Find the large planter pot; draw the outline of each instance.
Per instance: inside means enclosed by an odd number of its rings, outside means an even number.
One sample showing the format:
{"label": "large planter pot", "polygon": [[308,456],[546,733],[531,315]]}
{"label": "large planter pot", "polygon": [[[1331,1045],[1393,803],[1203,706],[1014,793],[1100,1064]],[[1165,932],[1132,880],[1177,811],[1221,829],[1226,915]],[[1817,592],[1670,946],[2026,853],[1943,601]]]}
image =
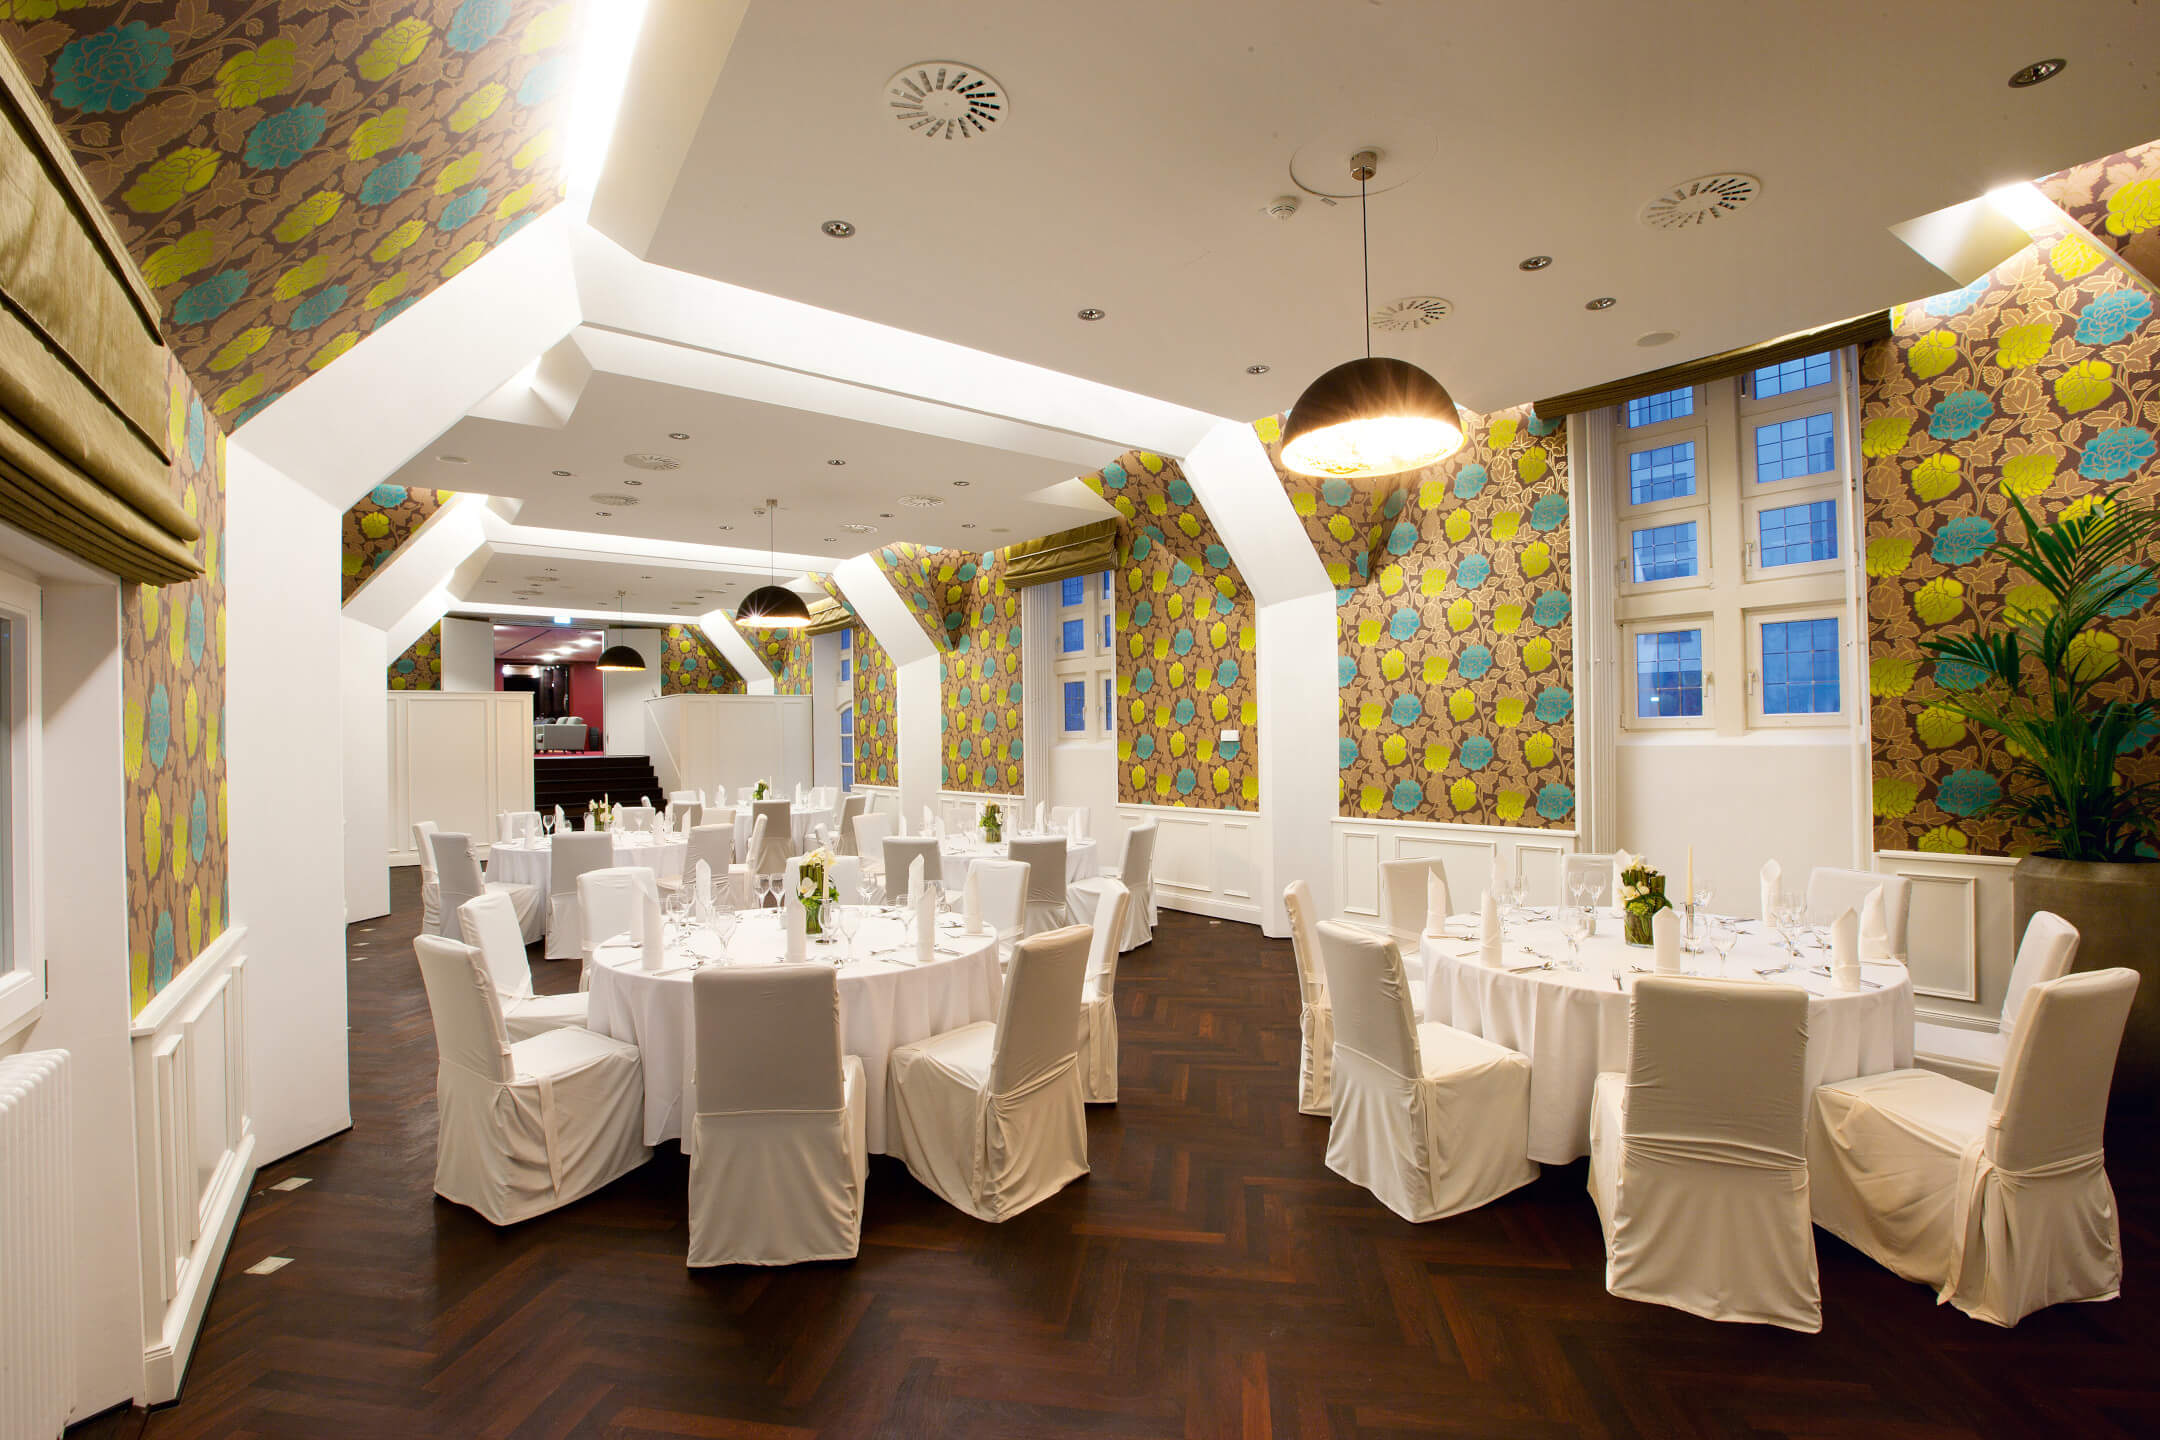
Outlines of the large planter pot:
{"label": "large planter pot", "polygon": [[2016,934],[2021,938],[2030,915],[2041,910],[2052,911],[2076,927],[2081,937],[2073,969],[2080,972],[2119,967],[2135,970],[2141,978],[2122,1044],[2115,1077],[2114,1102],[2149,1110],[2160,1097],[2160,863],[2087,863],[2040,857],[2023,858],[2012,875]]}

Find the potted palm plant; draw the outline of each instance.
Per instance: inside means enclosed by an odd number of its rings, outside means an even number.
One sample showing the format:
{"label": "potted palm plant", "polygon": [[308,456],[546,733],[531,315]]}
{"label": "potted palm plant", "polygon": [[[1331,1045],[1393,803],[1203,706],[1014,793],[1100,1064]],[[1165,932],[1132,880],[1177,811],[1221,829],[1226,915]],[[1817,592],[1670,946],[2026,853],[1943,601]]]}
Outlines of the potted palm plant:
{"label": "potted palm plant", "polygon": [[2122,759],[2160,735],[2160,705],[2134,694],[2103,621],[2132,615],[2155,597],[2160,511],[2116,488],[2069,507],[2044,524],[2011,492],[2024,538],[2001,534],[1984,553],[2007,562],[2030,582],[2013,589],[1999,617],[1960,635],[1922,640],[1922,648],[1934,657],[1947,694],[1936,704],[2000,739],[2008,762],[1988,811],[2006,816],[2039,841],[2013,874],[2014,915],[2019,936],[2032,913],[2045,909],[2061,915],[2080,930],[2077,969],[2133,967],[2142,977],[2118,1069],[2118,1091],[2146,1102],[2160,1089],[2160,867],[2160,782],[2131,780],[2122,773]]}

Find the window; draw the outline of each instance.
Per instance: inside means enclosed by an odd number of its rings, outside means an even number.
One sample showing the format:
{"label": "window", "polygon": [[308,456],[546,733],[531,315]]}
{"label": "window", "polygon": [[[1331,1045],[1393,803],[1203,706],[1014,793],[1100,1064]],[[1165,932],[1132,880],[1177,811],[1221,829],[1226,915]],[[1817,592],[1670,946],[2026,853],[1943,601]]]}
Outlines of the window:
{"label": "window", "polygon": [[1628,428],[1638,428],[1692,415],[1695,409],[1694,387],[1683,387],[1678,389],[1644,397],[1626,402],[1625,418]]}
{"label": "window", "polygon": [[1703,631],[1699,628],[1638,631],[1634,636],[1635,715],[1639,719],[1655,720],[1700,717],[1704,712]]}
{"label": "window", "polygon": [[39,801],[37,778],[41,761],[37,683],[41,593],[34,583],[0,570],[0,1037],[34,1015],[44,999],[45,981],[40,922],[37,850],[31,842]]}
{"label": "window", "polygon": [[1764,400],[1829,383],[1834,376],[1834,354],[1823,353],[1756,369],[1747,376],[1747,391],[1754,400]]}
{"label": "window", "polygon": [[854,707],[851,703],[841,706],[839,713],[840,759],[840,787],[843,792],[852,791],[855,771],[855,748]]}
{"label": "window", "polygon": [[1637,451],[1628,456],[1631,502],[1637,505],[1691,496],[1695,494],[1695,443],[1690,441],[1679,444]]}
{"label": "window", "polygon": [[[1112,573],[1107,571],[1090,575],[1065,577],[1057,585],[1059,645],[1055,670],[1059,687],[1061,739],[1074,742],[1104,741],[1114,736],[1115,621]],[[1098,693],[1103,698],[1099,711],[1090,702]]]}
{"label": "window", "polygon": [[1756,723],[1777,726],[1843,724],[1842,644],[1840,618],[1834,611],[1818,609],[1802,613],[1776,612],[1753,620],[1750,688],[1754,697],[1753,716]]}
{"label": "window", "polygon": [[1696,522],[1691,521],[1637,530],[1632,533],[1633,579],[1639,583],[1660,581],[1694,576],[1697,572],[1696,549]]}
{"label": "window", "polygon": [[1837,504],[1833,499],[1792,505],[1762,508],[1757,512],[1759,565],[1765,569],[1837,559],[1838,554],[1837,535]]}
{"label": "window", "polygon": [[1835,420],[1831,413],[1825,411],[1789,420],[1754,427],[1754,447],[1757,483],[1769,483],[1830,472],[1836,462]]}

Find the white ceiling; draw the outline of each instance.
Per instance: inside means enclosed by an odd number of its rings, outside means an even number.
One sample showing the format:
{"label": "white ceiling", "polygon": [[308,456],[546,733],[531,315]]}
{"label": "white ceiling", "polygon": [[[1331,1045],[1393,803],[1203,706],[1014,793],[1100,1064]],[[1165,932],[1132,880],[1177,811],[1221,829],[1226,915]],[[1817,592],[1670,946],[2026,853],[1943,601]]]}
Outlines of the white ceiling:
{"label": "white ceiling", "polygon": [[[715,608],[732,608],[741,597],[766,580],[764,576],[651,560],[613,562],[497,551],[491,554],[479,575],[464,590],[462,610],[492,610],[504,606],[538,606],[588,622],[607,619],[618,611],[617,591],[627,592],[622,607],[632,614],[680,615],[686,622]],[[803,585],[805,594],[824,594],[822,590]]]}
{"label": "white ceiling", "polygon": [[[1387,150],[1371,217],[1374,304],[1417,293],[1449,297],[1455,314],[1416,336],[1380,336],[1379,349],[1425,363],[1474,408],[1491,409],[1915,298],[1950,285],[1887,232],[1890,224],[2153,136],[2160,7],[2115,0],[1988,2],[1828,0],[1807,7],[1536,1],[1471,6],[1344,0],[1099,0],[1082,14],[985,0],[766,0],[749,8],[646,258],[1225,415],[1250,418],[1287,407],[1307,379],[1359,351],[1358,211],[1307,198],[1289,222],[1262,216],[1300,150],[1328,177],[1364,142]],[[939,57],[981,65],[1007,89],[1010,114],[989,137],[935,142],[905,133],[884,103],[883,82],[902,65]],[[1761,177],[1762,198],[1730,218],[1677,234],[1638,221],[1643,203],[1678,181],[1729,169]],[[2018,66],[2058,54],[2071,62],[2063,77],[2026,92],[2005,85]],[[809,478],[792,473],[819,524],[841,513]],[[834,217],[859,227],[846,241],[818,233]],[[738,506],[764,480],[723,483]],[[1530,275],[1515,262],[1542,252],[1556,263]],[[1654,330],[1678,334],[1660,349],[1635,344]],[[1083,305],[1109,312],[1093,325],[1074,318]],[[1601,294],[1620,303],[1598,314],[1582,307]]]}

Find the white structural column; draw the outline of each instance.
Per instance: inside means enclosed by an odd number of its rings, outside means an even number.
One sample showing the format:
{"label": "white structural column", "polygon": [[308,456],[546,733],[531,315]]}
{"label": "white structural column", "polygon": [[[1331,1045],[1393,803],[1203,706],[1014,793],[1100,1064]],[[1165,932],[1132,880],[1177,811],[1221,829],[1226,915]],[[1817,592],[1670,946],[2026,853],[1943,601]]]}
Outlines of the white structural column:
{"label": "white structural column", "polygon": [[833,577],[860,620],[866,624],[893,661],[896,686],[896,719],[900,809],[904,816],[919,816],[923,808],[936,805],[942,779],[939,729],[941,714],[941,656],[882,570],[869,555],[859,555],[842,562]]}
{"label": "white structural column", "polygon": [[696,623],[746,681],[746,693],[756,695],[771,695],[775,693],[774,677],[747,638],[738,630],[725,610],[716,608],[700,616]]}
{"label": "white structural column", "polygon": [[1255,599],[1261,829],[1266,839],[1260,865],[1262,930],[1277,937],[1288,933],[1282,902],[1283,887],[1298,878],[1308,881],[1321,914],[1334,914],[1330,841],[1337,808],[1337,699],[1334,595],[1329,579],[1258,437],[1249,425],[1224,423],[1212,429],[1181,463],[1186,476]]}

